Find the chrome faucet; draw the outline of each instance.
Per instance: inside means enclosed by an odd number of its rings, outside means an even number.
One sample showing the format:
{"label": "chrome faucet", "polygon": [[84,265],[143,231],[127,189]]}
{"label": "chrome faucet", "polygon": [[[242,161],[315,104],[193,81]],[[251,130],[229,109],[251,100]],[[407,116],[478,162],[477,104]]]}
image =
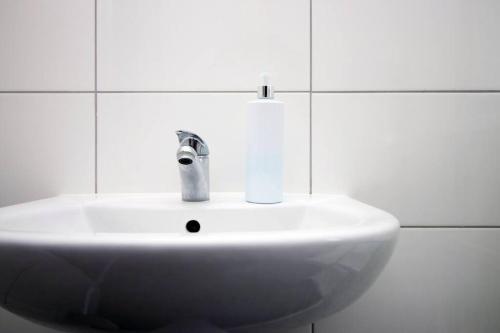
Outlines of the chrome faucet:
{"label": "chrome faucet", "polygon": [[182,201],[204,201],[209,200],[209,152],[207,144],[196,134],[188,131],[178,130],[176,132],[180,145],[177,151],[177,159],[180,171],[182,192]]}

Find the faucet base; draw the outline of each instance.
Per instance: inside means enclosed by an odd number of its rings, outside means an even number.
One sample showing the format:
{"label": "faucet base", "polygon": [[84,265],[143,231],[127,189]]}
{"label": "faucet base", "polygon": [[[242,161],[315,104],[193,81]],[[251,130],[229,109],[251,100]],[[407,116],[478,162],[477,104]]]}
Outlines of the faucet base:
{"label": "faucet base", "polygon": [[183,195],[182,199],[183,201],[188,202],[198,202],[209,201],[209,197],[196,198],[188,197],[184,197]]}

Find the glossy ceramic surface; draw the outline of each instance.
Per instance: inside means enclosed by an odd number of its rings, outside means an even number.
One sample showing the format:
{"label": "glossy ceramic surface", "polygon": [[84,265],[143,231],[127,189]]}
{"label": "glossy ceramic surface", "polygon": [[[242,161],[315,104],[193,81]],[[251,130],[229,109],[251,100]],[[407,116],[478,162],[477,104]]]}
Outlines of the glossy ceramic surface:
{"label": "glossy ceramic surface", "polygon": [[[300,326],[340,310],[358,298],[372,283],[390,257],[400,225],[390,214],[343,196],[286,195],[284,203],[272,205],[257,205],[244,202],[242,194],[212,194],[211,201],[195,203],[181,202],[179,194],[81,195],[58,197],[0,209],[0,297],[4,308],[25,318],[66,331],[173,332],[196,331],[263,332],[274,329]],[[192,220],[199,221],[199,232],[189,232],[185,225]]]}

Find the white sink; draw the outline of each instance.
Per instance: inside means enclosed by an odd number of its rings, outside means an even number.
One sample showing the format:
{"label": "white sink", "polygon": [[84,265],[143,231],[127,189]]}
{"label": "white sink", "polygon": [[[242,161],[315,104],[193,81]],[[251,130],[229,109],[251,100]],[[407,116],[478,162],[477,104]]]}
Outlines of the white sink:
{"label": "white sink", "polygon": [[[244,202],[242,193],[213,194],[210,202],[184,203],[177,194],[70,195],[0,208],[0,296],[2,307],[25,318],[69,332],[117,331],[122,332],[222,332],[263,332],[300,326],[341,310],[359,297],[374,281],[390,257],[399,229],[397,220],[387,213],[344,196],[318,195],[286,195],[284,204],[258,205]],[[186,231],[186,222],[196,219],[200,226],[199,232]]]}

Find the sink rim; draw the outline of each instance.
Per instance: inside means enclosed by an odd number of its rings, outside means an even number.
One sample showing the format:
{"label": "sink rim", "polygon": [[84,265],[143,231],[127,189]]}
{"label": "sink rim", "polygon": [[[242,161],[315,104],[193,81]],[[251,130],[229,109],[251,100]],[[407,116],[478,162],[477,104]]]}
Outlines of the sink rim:
{"label": "sink rim", "polygon": [[[387,240],[395,237],[399,229],[399,222],[395,217],[384,211],[360,202],[345,195],[333,194],[312,194],[290,193],[284,194],[284,203],[268,205],[245,203],[243,194],[237,192],[212,193],[212,201],[202,202],[182,202],[179,193],[114,193],[92,194],[65,194],[45,199],[0,208],[0,244],[17,244],[25,246],[76,247],[115,247],[168,248],[177,247],[197,248],[234,246],[288,246],[312,243],[352,241],[369,239],[378,240]],[[334,205],[357,219],[358,223],[342,227],[310,229],[248,231],[197,233],[196,234],[155,232],[150,233],[124,232],[53,232],[2,230],[1,219],[9,214],[14,214],[23,207],[39,207],[62,204],[69,208],[83,211],[85,206],[97,203],[121,202],[130,199],[157,199],[168,200],[169,208],[176,209],[204,209],[234,207],[243,207],[250,210],[256,209],[283,208],[300,205],[330,208]]]}

